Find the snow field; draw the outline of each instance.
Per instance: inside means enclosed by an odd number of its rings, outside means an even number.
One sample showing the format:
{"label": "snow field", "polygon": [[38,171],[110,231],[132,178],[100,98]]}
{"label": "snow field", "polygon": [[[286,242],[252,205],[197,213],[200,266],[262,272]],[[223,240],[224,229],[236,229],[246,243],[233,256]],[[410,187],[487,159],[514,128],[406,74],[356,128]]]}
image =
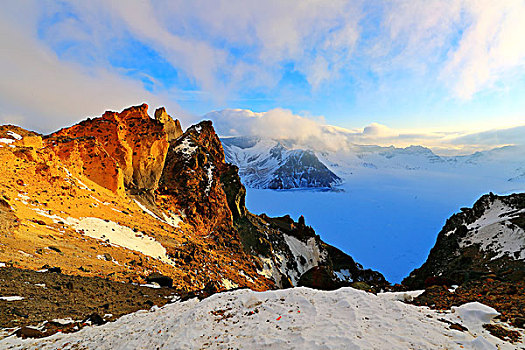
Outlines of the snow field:
{"label": "snow field", "polygon": [[[481,323],[490,322],[495,311],[481,304],[467,304],[455,309],[453,313],[442,313],[392,300],[392,296],[382,297],[349,288],[328,292],[302,288],[294,288],[286,290],[259,292],[244,290],[216,294],[200,302],[196,299],[170,304],[162,308],[155,307],[148,311],[141,311],[125,316],[114,322],[98,327],[88,327],[74,334],[57,334],[49,338],[24,340],[13,337],[6,338],[0,341],[0,348],[11,349],[156,349],[345,349],[497,349],[514,349],[523,344],[509,344],[491,336],[482,330]],[[447,324],[437,319],[444,318],[454,322],[464,322],[481,331],[474,334],[449,329]]]}

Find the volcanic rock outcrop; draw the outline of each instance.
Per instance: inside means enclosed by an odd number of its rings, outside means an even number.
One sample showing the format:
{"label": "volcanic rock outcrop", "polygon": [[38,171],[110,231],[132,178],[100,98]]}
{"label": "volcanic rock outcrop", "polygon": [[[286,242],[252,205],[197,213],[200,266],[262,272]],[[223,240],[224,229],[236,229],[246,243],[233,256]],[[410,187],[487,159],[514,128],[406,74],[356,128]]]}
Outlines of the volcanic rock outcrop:
{"label": "volcanic rock outcrop", "polygon": [[118,281],[144,282],[153,274],[159,274],[173,281],[173,287],[186,292],[199,290],[214,291],[243,287],[260,290],[297,285],[305,273],[318,266],[329,272],[329,280],[340,286],[363,280],[372,286],[384,286],[386,282],[381,274],[364,269],[349,256],[322,241],[301,217],[297,223],[289,217],[273,218],[251,214],[245,207],[245,189],[240,180],[236,166],[226,163],[221,143],[210,121],[204,121],[189,128],[183,133],[179,122],[171,118],[163,108],[156,110],[154,119],[147,114],[148,106],[144,104],[119,112],[105,112],[102,117],[89,119],[46,136],[39,135],[14,126],[0,126],[0,158],[6,166],[0,169],[0,226],[1,230],[0,262],[13,267],[39,269],[44,265],[60,267],[63,273],[86,276],[98,276]]}
{"label": "volcanic rock outcrop", "polygon": [[[107,154],[115,160],[114,165],[104,164],[110,166],[112,173],[122,172],[125,188],[136,191],[156,189],[163,167],[170,141],[183,134],[179,122],[172,119],[162,108],[156,112],[156,119],[151,119],[147,113],[148,105],[143,105],[126,109],[120,113],[107,111],[101,118],[89,119],[71,127],[62,129],[50,135],[47,139],[49,143],[54,139],[73,139],[78,142],[92,141],[96,145],[87,145],[86,149],[95,148],[88,157],[95,159],[91,165],[95,165],[99,159],[102,163]],[[96,179],[99,175],[97,169],[88,174],[88,178]],[[107,168],[101,165],[100,172]],[[101,152],[98,148],[103,148],[107,152]],[[113,191],[115,186],[110,186]]]}
{"label": "volcanic rock outcrop", "polygon": [[434,284],[461,284],[467,281],[476,280],[489,277],[504,281],[525,281],[525,194],[514,194],[506,196],[500,196],[492,194],[482,196],[471,208],[462,208],[460,213],[455,214],[449,218],[439,234],[435,245],[430,252],[426,262],[403,280],[403,284],[411,288],[419,288]]}

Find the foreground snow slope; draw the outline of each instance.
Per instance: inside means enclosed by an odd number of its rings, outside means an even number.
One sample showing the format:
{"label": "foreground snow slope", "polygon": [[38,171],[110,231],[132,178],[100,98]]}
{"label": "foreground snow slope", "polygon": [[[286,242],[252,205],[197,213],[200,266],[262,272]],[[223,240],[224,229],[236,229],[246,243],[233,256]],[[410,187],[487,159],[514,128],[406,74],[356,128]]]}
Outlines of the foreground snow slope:
{"label": "foreground snow slope", "polygon": [[[86,328],[77,333],[65,335],[59,334],[41,340],[23,340],[11,337],[0,341],[0,348],[5,349],[37,348],[42,349],[200,349],[204,348],[235,349],[464,349],[496,349],[496,344],[501,349],[514,349],[524,345],[505,343],[485,333],[480,324],[489,322],[496,313],[493,309],[478,303],[466,304],[452,313],[441,314],[424,308],[420,308],[397,301],[399,297],[390,293],[377,296],[350,288],[344,288],[331,292],[318,291],[306,288],[293,289],[263,292],[243,290],[217,294],[200,302],[196,299],[170,304],[161,309],[155,308],[150,311],[141,311],[123,317],[116,322],[97,327]],[[464,323],[472,332],[466,333],[448,329],[448,324],[438,321],[438,317]]]}

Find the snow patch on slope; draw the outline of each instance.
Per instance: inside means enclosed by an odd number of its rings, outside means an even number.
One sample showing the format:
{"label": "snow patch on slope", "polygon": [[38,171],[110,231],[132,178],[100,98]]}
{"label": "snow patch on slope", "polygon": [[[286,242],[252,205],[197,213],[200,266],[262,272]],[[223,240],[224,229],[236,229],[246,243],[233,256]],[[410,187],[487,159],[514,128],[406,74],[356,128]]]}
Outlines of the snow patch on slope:
{"label": "snow patch on slope", "polygon": [[139,208],[157,220],[165,223],[173,227],[177,228],[182,220],[180,217],[170,212],[170,215],[166,215],[165,213],[162,213],[163,219],[159,217],[145,206],[136,199],[134,199],[135,203],[139,206]]}
{"label": "snow patch on slope", "polygon": [[[306,243],[292,236],[286,234],[282,234],[284,246],[278,245],[274,245],[274,253],[272,257],[259,256],[263,264],[262,270],[257,270],[259,274],[275,281],[280,288],[280,282],[283,275],[289,277],[292,285],[296,286],[301,276],[307,271],[313,267],[318,266],[326,256],[326,252],[321,251],[314,237],[309,238]],[[295,264],[289,264],[290,254]]]}
{"label": "snow patch on slope", "polygon": [[180,144],[175,147],[174,151],[177,153],[182,153],[184,157],[188,158],[192,156],[195,152],[197,150],[197,146],[191,144],[191,140],[188,137],[184,138]]}
{"label": "snow patch on slope", "polygon": [[[7,131],[7,135],[11,137],[12,138],[0,138],[0,143],[6,144],[9,145],[14,142],[22,139],[22,136],[21,136],[16,133],[12,131]],[[2,146],[1,144],[0,146]]]}
{"label": "snow patch on slope", "polygon": [[17,140],[21,140],[23,137],[20,135],[12,131],[7,131],[7,134],[11,137]]}
{"label": "snow patch on slope", "polygon": [[99,240],[103,240],[109,243],[142,253],[143,254],[159,260],[165,263],[174,265],[167,255],[166,249],[158,242],[154,238],[141,234],[136,233],[130,228],[111,221],[107,221],[93,217],[87,217],[79,219],[69,218],[64,221],[78,231],[83,233],[88,236]]}
{"label": "snow patch on slope", "polygon": [[182,221],[181,217],[170,212],[170,214],[169,216],[164,213],[161,214],[163,214],[164,222],[173,227],[177,228]]}
{"label": "snow patch on slope", "polygon": [[13,143],[16,141],[12,139],[0,138],[0,143],[9,144]]}
{"label": "snow patch on slope", "polygon": [[257,271],[260,275],[275,281],[278,287],[282,287],[279,283],[281,280],[281,274],[286,273],[286,269],[282,266],[282,262],[285,260],[284,257],[276,252],[274,255],[275,261],[271,258],[260,256],[259,257],[263,263],[262,269]]}
{"label": "snow patch on slope", "polygon": [[226,290],[234,289],[239,287],[238,284],[237,284],[230,280],[225,278],[222,278],[221,282],[224,288],[228,289]]}
{"label": "snow patch on slope", "polygon": [[313,267],[318,266],[320,261],[325,257],[320,251],[315,239],[313,237],[308,239],[307,243],[305,243],[292,236],[283,233],[284,238],[292,253],[297,264],[297,271],[289,271],[289,274],[292,280],[293,285],[296,285],[299,280],[300,276]]}
{"label": "snow patch on slope", "polygon": [[20,296],[0,296],[0,300],[7,301],[19,301],[24,299],[24,297]]}
{"label": "snow patch on slope", "polygon": [[205,194],[209,194],[210,191],[212,186],[213,180],[213,171],[214,167],[212,164],[208,164],[208,167],[206,168],[206,172],[208,180],[205,190]]}
{"label": "snow patch on slope", "polygon": [[525,209],[517,210],[507,205],[497,198],[479,219],[467,226],[469,233],[459,243],[461,248],[473,244],[479,244],[482,251],[491,251],[496,253],[492,260],[502,257],[506,255],[514,259],[525,259],[525,231],[518,226],[513,224],[510,220],[516,218],[521,214],[525,213]]}
{"label": "snow patch on slope", "polygon": [[139,200],[133,199],[135,203],[139,206],[140,209],[151,216],[157,220],[162,221],[162,219],[161,219],[151,211],[145,206],[138,201]]}

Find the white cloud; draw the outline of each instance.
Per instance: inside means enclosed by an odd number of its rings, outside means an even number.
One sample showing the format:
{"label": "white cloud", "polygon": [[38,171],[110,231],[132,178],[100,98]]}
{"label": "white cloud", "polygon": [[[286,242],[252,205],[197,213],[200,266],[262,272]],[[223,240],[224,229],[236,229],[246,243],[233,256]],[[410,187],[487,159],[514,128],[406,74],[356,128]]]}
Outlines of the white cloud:
{"label": "white cloud", "polygon": [[363,135],[366,135],[374,137],[387,137],[398,136],[399,134],[394,131],[387,126],[377,123],[373,123],[363,128]]}
{"label": "white cloud", "polygon": [[408,135],[378,123],[373,123],[360,129],[348,129],[325,124],[324,117],[310,118],[294,114],[290,110],[282,109],[276,109],[265,112],[256,113],[249,110],[237,109],[227,109],[209,113],[203,116],[204,119],[210,119],[214,122],[214,126],[220,136],[254,136],[267,138],[293,140],[297,146],[304,146],[322,151],[347,149],[353,144],[366,144],[407,146],[413,144],[421,144],[422,139],[427,142],[431,139],[443,138],[443,134],[416,134]]}
{"label": "white cloud", "polygon": [[50,24],[64,30],[49,30],[53,33],[59,33],[57,37],[50,36],[49,40],[56,43],[83,40],[86,31],[92,36],[90,46],[101,56],[121,37],[128,33],[154,50],[203,90],[212,93],[215,98],[225,98],[241,87],[271,87],[276,85],[282,77],[283,64],[292,63],[296,71],[303,73],[312,86],[316,87],[337,76],[349,61],[359,35],[360,2],[309,0],[297,2],[265,1],[198,0],[194,1],[150,1],[95,0],[87,2],[70,1],[68,10],[74,13],[74,19]]}
{"label": "white cloud", "polygon": [[306,144],[310,147],[318,149],[327,149],[334,150],[347,147],[348,143],[347,138],[341,133],[340,128],[325,128],[323,122],[323,118],[308,118],[293,114],[290,110],[282,109],[276,109],[266,112],[256,113],[249,110],[237,109],[228,109],[209,113],[203,116],[204,119],[211,119],[217,132],[222,136],[256,136],[266,138],[294,140],[298,144]]}
{"label": "white cloud", "polygon": [[484,89],[489,88],[508,74],[515,72],[522,75],[525,64],[525,22],[525,2],[521,0],[494,1],[490,0],[470,0],[464,2],[465,15],[470,23],[463,34],[456,50],[450,52],[449,59],[443,70],[442,79],[456,81],[452,84],[455,95],[461,98],[469,99],[476,93]]}
{"label": "white cloud", "polygon": [[375,45],[371,45],[370,54],[374,58],[372,66],[380,74],[395,69],[410,68],[424,73],[430,70],[437,70],[441,81],[450,88],[453,96],[462,99],[469,99],[478,92],[494,88],[496,83],[505,83],[509,75],[516,74],[522,75],[525,64],[525,22],[525,2],[521,0],[494,1],[490,0],[416,0],[404,1],[386,2],[384,19],[382,23],[384,31]]}
{"label": "white cloud", "polygon": [[516,127],[501,129],[497,129],[474,133],[461,136],[454,139],[452,143],[457,144],[472,144],[486,146],[515,145],[525,146],[525,126],[518,126]]}
{"label": "white cloud", "polygon": [[[468,99],[478,92],[492,87],[513,72],[523,68],[525,60],[525,21],[525,3],[521,0],[508,0],[500,2],[489,0],[447,0],[383,1],[367,12],[367,2],[338,0],[331,1],[311,0],[292,2],[275,0],[261,1],[202,0],[150,1],[95,0],[88,2],[70,1],[76,20],[56,23],[60,30],[54,30],[55,41],[86,40],[85,33],[90,32],[101,53],[118,37],[127,33],[150,46],[203,90],[211,93],[217,99],[226,99],[241,88],[274,87],[282,77],[284,64],[292,64],[295,70],[303,74],[314,90],[340,77],[342,72],[359,74],[359,70],[369,65],[381,78],[394,71],[410,69],[447,85],[455,97]],[[364,67],[355,66],[357,61],[366,62]],[[379,29],[374,29],[375,21],[379,21]]]}
{"label": "white cloud", "polygon": [[[146,77],[139,66],[134,79],[127,71],[112,67],[112,58],[129,55],[126,45],[143,45],[168,62],[186,84],[182,89],[197,91],[201,101],[212,98],[227,103],[247,91],[266,92],[278,87],[286,67],[302,74],[315,93],[338,79],[368,79],[366,86],[379,87],[393,75],[405,77],[407,68],[425,76],[434,84],[447,84],[455,97],[467,99],[481,91],[501,86],[511,77],[523,77],[525,62],[525,3],[521,0],[492,1],[488,0],[428,0],[367,2],[362,0],[245,1],[219,0],[176,0],[140,1],[108,0],[47,2],[29,1],[5,2],[0,16],[0,41],[2,53],[0,57],[0,121],[22,120],[24,125],[47,131],[90,115],[97,115],[107,108],[117,109],[146,101],[154,105],[166,104],[172,114],[182,113],[172,98],[185,95],[184,91],[169,91],[159,76],[150,77],[153,87],[147,90],[137,76]],[[382,132],[382,139],[395,138],[397,132],[371,125],[358,138],[377,137]],[[368,77],[370,67],[377,76]],[[292,121],[292,116],[275,120]],[[265,118],[270,120],[273,114],[268,112]],[[312,132],[302,131],[307,135],[317,136]]]}
{"label": "white cloud", "polygon": [[460,19],[461,9],[461,1],[423,0],[416,0],[412,1],[398,1],[384,2],[384,16],[381,22],[381,31],[377,41],[371,47],[369,53],[374,60],[374,68],[380,72],[401,68],[412,68],[425,70],[427,65],[439,61],[439,53],[448,43],[451,35]]}

